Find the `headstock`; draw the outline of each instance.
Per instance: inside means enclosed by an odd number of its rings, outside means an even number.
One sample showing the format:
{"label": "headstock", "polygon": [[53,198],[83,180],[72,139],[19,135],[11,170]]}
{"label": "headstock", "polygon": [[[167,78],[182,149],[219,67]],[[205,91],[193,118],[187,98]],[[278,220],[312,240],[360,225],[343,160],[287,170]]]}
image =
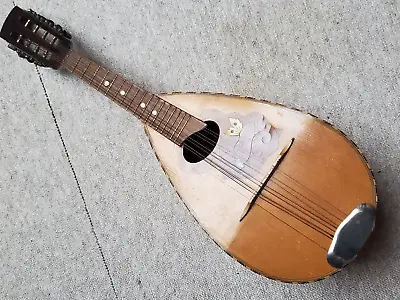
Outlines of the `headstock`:
{"label": "headstock", "polygon": [[25,58],[30,62],[42,66],[57,69],[60,67],[62,61],[72,47],[71,35],[64,30],[60,26],[38,14],[32,10],[28,11],[22,9],[16,6],[10,13],[4,23],[0,33],[0,37],[7,41],[11,49],[17,52],[20,57]]}

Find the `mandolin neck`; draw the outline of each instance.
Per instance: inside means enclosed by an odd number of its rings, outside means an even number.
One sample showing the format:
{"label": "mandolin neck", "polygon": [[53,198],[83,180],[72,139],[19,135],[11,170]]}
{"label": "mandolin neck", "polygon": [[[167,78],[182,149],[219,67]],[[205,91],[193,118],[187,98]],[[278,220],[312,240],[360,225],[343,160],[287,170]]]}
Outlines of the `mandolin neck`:
{"label": "mandolin neck", "polygon": [[127,110],[131,112],[145,124],[149,126],[177,145],[182,146],[183,142],[192,134],[204,128],[206,124],[190,114],[173,105],[154,94],[148,92],[136,86],[117,73],[110,70],[82,56],[78,53],[71,50],[62,63],[63,67],[74,74],[118,104]]}

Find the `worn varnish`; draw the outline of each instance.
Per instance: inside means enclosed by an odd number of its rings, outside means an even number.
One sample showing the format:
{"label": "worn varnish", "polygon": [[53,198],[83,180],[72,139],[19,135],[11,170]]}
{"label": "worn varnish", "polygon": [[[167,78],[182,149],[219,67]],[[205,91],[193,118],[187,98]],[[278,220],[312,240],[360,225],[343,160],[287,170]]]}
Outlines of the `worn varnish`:
{"label": "worn varnish", "polygon": [[200,224],[223,249],[246,266],[268,277],[288,282],[308,282],[323,278],[337,271],[326,262],[326,255],[336,228],[357,205],[363,202],[376,206],[376,192],[372,174],[362,155],[351,141],[342,133],[330,125],[307,114],[272,103],[234,96],[203,94],[174,94],[161,97],[194,115],[207,120],[204,111],[217,110],[229,115],[239,111],[243,115],[252,111],[261,112],[274,127],[282,130],[278,149],[274,155],[257,166],[265,175],[269,173],[278,153],[291,138],[295,138],[293,145],[285,158],[266,186],[265,190],[243,221],[239,222],[240,216],[251,198],[251,193],[226,180],[215,169],[205,166],[200,173],[182,158],[181,149],[173,146],[160,135],[147,127],[150,140],[163,168],[180,196]]}

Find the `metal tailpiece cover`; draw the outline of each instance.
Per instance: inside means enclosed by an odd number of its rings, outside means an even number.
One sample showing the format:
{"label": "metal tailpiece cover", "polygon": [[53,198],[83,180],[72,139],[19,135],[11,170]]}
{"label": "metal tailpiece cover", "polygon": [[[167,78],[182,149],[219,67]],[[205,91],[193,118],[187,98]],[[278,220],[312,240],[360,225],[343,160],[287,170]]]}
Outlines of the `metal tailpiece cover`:
{"label": "metal tailpiece cover", "polygon": [[375,213],[376,209],[371,205],[364,203],[356,207],[337,228],[327,255],[327,260],[330,265],[336,268],[341,268],[353,261],[367,240],[371,232],[373,231],[375,223]]}

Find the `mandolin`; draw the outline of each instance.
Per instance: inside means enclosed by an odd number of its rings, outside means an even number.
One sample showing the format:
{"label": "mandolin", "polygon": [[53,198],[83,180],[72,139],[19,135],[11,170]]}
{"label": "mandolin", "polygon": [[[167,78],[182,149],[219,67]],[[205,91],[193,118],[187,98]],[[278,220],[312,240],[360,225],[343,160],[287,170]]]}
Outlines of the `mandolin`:
{"label": "mandolin", "polygon": [[325,278],[341,269],[355,258],[374,229],[377,202],[376,184],[370,166],[356,145],[342,132],[328,123],[312,115],[280,104],[242,96],[205,93],[176,93],[155,95],[135,85],[119,74],[89,59],[73,49],[71,35],[60,26],[33,11],[14,7],[5,21],[0,35],[18,55],[39,66],[67,70],[140,119],[161,166],[180,198],[201,226],[220,247],[236,260],[250,269],[267,277],[281,281],[295,283],[311,282]]}

